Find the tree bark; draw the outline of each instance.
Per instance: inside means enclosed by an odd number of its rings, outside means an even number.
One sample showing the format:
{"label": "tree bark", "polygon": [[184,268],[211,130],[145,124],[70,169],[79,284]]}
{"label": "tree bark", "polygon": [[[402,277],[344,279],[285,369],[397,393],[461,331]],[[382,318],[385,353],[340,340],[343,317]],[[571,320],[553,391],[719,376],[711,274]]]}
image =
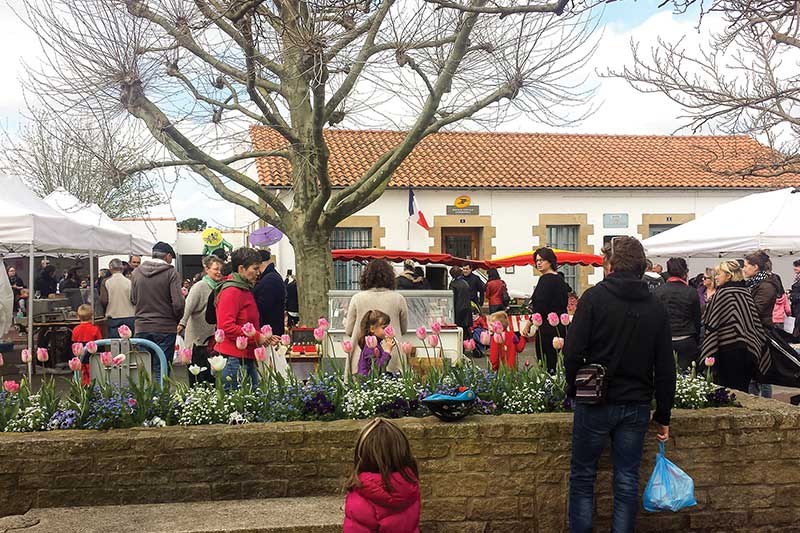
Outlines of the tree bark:
{"label": "tree bark", "polygon": [[294,249],[301,324],[311,327],[316,327],[318,318],[328,315],[328,292],[331,287],[331,281],[333,266],[330,245],[330,236],[314,226],[314,230],[300,227],[301,235],[295,236],[287,235]]}

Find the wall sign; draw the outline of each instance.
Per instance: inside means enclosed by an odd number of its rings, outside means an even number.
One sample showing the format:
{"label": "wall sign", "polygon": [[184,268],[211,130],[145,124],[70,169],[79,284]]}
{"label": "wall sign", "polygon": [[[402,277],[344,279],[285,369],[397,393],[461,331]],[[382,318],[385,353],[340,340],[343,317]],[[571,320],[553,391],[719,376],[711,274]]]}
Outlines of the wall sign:
{"label": "wall sign", "polygon": [[603,214],[603,228],[627,228],[629,224],[629,219],[628,214],[624,213],[613,213],[609,214]]}
{"label": "wall sign", "polygon": [[469,205],[465,207],[460,207],[456,205],[446,205],[446,215],[479,215],[479,205]]}
{"label": "wall sign", "polygon": [[471,199],[470,197],[466,195],[462,195],[462,196],[457,197],[454,202],[454,206],[457,208],[465,208],[470,206],[471,204]]}

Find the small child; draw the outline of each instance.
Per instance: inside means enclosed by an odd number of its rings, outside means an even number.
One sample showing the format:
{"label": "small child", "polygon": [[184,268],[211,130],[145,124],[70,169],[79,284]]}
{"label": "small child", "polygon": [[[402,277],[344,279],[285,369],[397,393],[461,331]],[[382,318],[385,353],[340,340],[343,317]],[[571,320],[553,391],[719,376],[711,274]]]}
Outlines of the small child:
{"label": "small child", "polygon": [[[361,322],[360,329],[360,336],[357,343],[361,351],[358,363],[358,374],[365,376],[369,375],[374,362],[380,370],[383,371],[391,358],[391,352],[394,346],[394,340],[385,336],[385,328],[390,324],[390,317],[386,314],[378,310],[370,310],[364,316]],[[374,337],[377,342],[374,346],[369,346],[367,342],[368,335]]]}
{"label": "small child", "polygon": [[488,329],[487,321],[480,308],[475,302],[471,302],[472,319],[471,336],[474,341],[476,346],[475,355],[479,357],[483,357],[483,353],[484,347],[480,341],[481,334]]}
{"label": "small child", "polygon": [[345,519],[342,533],[390,532],[395,533],[419,533],[420,507],[421,503],[418,466],[406,436],[397,426],[382,418],[376,418],[362,430],[356,444],[353,469],[346,483]]}
{"label": "small child", "polygon": [[[72,330],[72,343],[79,342],[85,344],[90,341],[96,341],[103,338],[102,334],[99,328],[91,322],[94,313],[91,306],[87,304],[78,306],[77,315],[81,323]],[[87,353],[82,359],[82,385],[88,385],[91,383],[90,376],[90,367]]]}
{"label": "small child", "polygon": [[27,316],[27,302],[29,298],[29,290],[23,287],[20,291],[18,305],[18,312],[19,316]]}
{"label": "small child", "polygon": [[524,336],[518,336],[513,332],[509,330],[509,319],[506,311],[499,311],[489,316],[490,333],[492,324],[499,321],[503,326],[504,330],[502,334],[505,342],[501,345],[495,342],[493,333],[490,348],[490,361],[493,371],[497,371],[502,363],[512,369],[516,369],[516,357],[518,353],[522,352],[526,344],[526,340]]}

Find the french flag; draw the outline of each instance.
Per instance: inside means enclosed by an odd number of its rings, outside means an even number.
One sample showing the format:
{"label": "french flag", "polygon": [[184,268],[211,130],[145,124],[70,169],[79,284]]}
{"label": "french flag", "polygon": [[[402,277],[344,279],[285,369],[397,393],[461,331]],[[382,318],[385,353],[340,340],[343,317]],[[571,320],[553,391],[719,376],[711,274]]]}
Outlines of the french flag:
{"label": "french flag", "polygon": [[409,187],[408,205],[409,219],[417,224],[423,228],[427,231],[430,231],[430,228],[422,212],[418,207],[413,190]]}

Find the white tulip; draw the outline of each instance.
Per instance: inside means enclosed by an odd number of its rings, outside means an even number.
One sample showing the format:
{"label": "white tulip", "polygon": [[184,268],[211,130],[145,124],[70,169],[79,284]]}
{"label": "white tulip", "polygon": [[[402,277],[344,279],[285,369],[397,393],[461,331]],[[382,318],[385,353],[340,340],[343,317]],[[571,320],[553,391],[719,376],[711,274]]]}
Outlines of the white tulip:
{"label": "white tulip", "polygon": [[226,358],[220,355],[218,355],[207,359],[211,368],[213,372],[218,372],[222,371],[225,367],[227,362]]}
{"label": "white tulip", "polygon": [[200,367],[196,365],[190,365],[188,368],[189,372],[195,376],[199,375],[203,371],[207,370],[207,367]]}

